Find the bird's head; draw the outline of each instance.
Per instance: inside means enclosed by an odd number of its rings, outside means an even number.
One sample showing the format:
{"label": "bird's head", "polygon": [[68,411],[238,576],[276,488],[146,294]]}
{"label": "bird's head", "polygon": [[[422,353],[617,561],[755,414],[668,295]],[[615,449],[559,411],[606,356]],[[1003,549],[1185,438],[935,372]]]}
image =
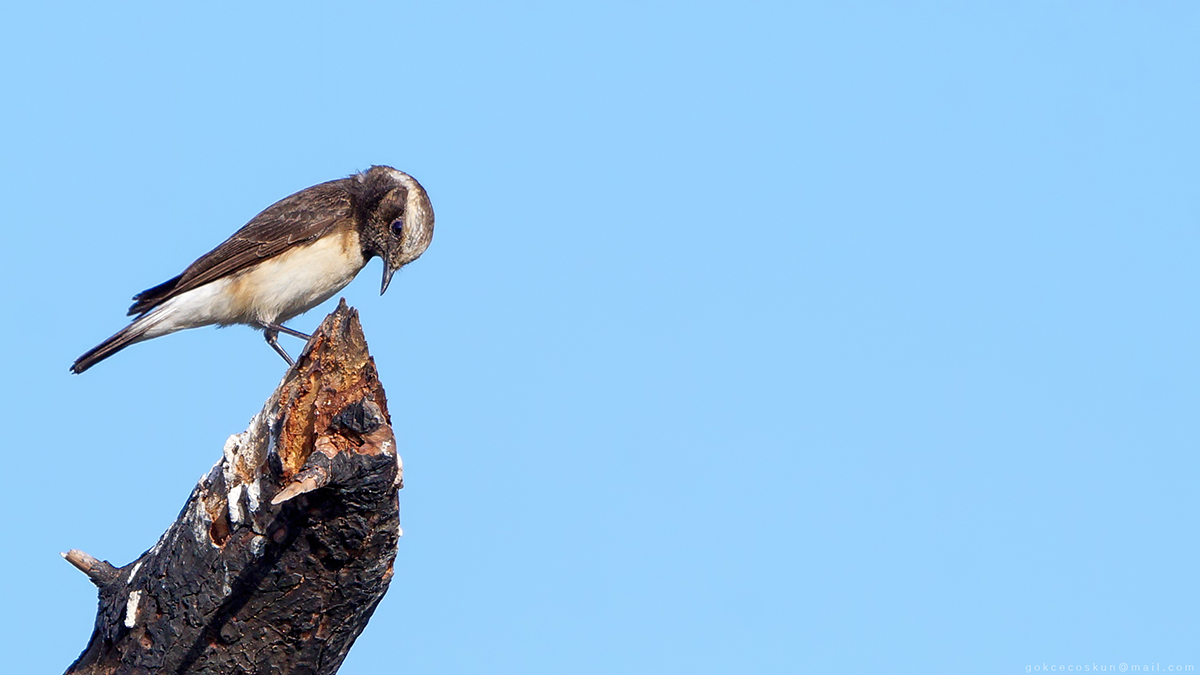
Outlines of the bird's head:
{"label": "bird's head", "polygon": [[387,166],[375,166],[351,179],[360,184],[367,198],[366,220],[362,231],[364,252],[370,257],[378,256],[383,259],[384,267],[381,294],[386,290],[394,273],[403,266],[418,258],[428,247],[432,239],[434,226],[434,214],[431,203],[423,187],[410,175]]}

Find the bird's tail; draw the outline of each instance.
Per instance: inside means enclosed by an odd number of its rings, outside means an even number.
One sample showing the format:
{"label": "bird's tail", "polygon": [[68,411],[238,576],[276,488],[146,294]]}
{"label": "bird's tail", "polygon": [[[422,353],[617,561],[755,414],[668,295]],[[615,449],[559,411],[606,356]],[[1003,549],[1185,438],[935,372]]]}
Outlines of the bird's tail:
{"label": "bird's tail", "polygon": [[75,374],[81,373],[102,360],[135,343],[154,337],[146,334],[150,329],[159,322],[159,317],[155,317],[156,312],[152,312],[139,318],[117,333],[83,354],[74,362],[70,369]]}

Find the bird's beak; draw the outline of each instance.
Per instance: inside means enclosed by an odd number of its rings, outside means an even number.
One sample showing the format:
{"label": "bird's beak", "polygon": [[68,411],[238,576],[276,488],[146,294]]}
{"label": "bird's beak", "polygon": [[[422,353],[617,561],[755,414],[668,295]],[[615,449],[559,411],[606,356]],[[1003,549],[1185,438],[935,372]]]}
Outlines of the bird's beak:
{"label": "bird's beak", "polygon": [[390,267],[392,266],[384,261],[384,267],[380,294],[382,295],[385,293],[397,268]]}

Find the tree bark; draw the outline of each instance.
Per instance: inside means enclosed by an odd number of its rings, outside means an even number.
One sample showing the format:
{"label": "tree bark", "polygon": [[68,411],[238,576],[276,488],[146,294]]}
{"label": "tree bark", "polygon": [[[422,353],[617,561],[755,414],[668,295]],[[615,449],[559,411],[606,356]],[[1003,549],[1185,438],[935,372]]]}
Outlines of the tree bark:
{"label": "tree bark", "polygon": [[283,381],[245,431],[227,440],[221,460],[200,480],[177,519],[152,549],[121,569],[75,550],[63,555],[99,586],[99,607],[94,630],[86,649],[66,673],[74,674],[163,673],[278,673],[323,675],[335,673],[388,588],[400,534],[398,500],[402,471],[383,390],[355,311],[343,303],[325,319]]}

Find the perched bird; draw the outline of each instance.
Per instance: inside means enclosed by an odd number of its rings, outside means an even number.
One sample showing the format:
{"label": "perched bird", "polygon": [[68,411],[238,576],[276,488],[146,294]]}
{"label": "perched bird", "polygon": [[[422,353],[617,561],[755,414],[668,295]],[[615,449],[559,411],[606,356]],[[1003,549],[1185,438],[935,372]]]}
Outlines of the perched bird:
{"label": "perched bird", "polygon": [[386,290],[395,271],[419,257],[431,243],[435,217],[425,189],[410,175],[387,166],[375,166],[351,177],[319,184],[284,198],[261,212],[221,245],[192,263],[182,274],[134,296],[128,315],[138,315],[130,325],[76,359],[70,370],[77,374],[130,345],[185,329],[209,325],[246,324],[264,331],[265,340],[290,364],[294,362],[277,341],[280,332],[308,340],[309,336],[281,324],[325,301],[347,285],[372,257],[379,256],[384,264],[381,294]]}

